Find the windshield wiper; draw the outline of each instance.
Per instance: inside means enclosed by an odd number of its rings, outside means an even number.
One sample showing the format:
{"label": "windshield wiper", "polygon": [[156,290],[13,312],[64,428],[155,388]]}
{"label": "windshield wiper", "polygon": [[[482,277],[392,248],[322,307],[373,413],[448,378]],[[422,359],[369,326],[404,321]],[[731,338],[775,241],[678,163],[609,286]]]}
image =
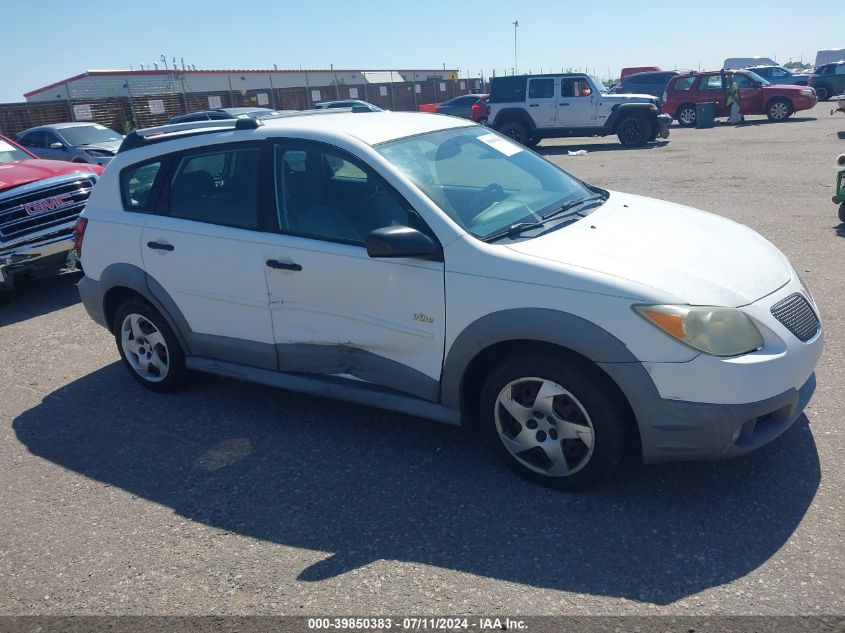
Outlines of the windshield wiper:
{"label": "windshield wiper", "polygon": [[603,201],[607,199],[607,196],[603,194],[597,194],[580,199],[566,202],[556,209],[540,217],[544,221],[554,217],[558,216],[586,203],[601,200]]}
{"label": "windshield wiper", "polygon": [[512,238],[516,237],[522,233],[530,230],[543,227],[545,222],[523,222],[512,224],[508,228],[484,237],[482,241],[489,243],[496,241],[505,237]]}

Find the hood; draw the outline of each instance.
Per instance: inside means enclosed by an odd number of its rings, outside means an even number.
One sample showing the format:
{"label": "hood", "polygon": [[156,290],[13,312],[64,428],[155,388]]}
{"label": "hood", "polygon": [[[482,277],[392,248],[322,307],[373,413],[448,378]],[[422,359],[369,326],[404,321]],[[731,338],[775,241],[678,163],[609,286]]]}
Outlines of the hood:
{"label": "hood", "polygon": [[103,169],[99,166],[61,161],[37,159],[32,159],[4,164],[0,164],[0,191],[47,178],[78,172],[101,174]]}
{"label": "hood", "polygon": [[603,93],[601,97],[619,102],[623,102],[627,101],[634,102],[657,102],[658,99],[654,96],[649,94],[625,93],[609,93]]}
{"label": "hood", "polygon": [[607,202],[586,218],[571,226],[540,237],[519,242],[508,247],[523,254],[571,266],[589,269],[651,287],[674,296],[681,302],[694,305],[739,306],[751,303],[777,290],[791,279],[792,273],[788,260],[776,247],[751,229],[716,215],[664,201],[613,192]]}
{"label": "hood", "polygon": [[123,140],[118,140],[114,141],[107,141],[76,146],[83,150],[88,149],[97,149],[109,151],[114,154],[119,148]]}

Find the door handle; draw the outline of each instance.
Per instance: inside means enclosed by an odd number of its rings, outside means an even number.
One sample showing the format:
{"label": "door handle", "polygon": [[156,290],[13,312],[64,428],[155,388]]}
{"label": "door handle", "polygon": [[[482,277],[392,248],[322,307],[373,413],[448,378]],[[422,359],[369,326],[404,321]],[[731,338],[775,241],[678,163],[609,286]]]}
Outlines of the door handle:
{"label": "door handle", "polygon": [[266,265],[271,268],[283,270],[298,271],[302,271],[302,266],[298,264],[294,263],[283,262],[276,260],[271,259],[266,261]]}
{"label": "door handle", "polygon": [[567,102],[568,103],[561,103],[558,105],[563,106],[568,106],[571,104]]}
{"label": "door handle", "polygon": [[529,107],[539,107],[539,104],[529,104]]}
{"label": "door handle", "polygon": [[148,248],[159,250],[169,251],[173,251],[176,249],[173,245],[165,243],[151,241],[147,243]]}

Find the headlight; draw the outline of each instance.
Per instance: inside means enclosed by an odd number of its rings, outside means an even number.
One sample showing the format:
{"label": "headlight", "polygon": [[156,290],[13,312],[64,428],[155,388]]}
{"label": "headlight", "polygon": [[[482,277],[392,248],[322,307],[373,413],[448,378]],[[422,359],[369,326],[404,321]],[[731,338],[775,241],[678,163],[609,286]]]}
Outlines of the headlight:
{"label": "headlight", "polygon": [[732,308],[704,306],[666,305],[634,305],[634,310],[654,325],[688,346],[715,356],[736,356],[762,348],[763,340],[759,331],[750,319],[740,310]]}
{"label": "headlight", "polygon": [[804,96],[808,96],[809,97],[814,96],[815,92],[811,89],[802,89],[800,93]]}

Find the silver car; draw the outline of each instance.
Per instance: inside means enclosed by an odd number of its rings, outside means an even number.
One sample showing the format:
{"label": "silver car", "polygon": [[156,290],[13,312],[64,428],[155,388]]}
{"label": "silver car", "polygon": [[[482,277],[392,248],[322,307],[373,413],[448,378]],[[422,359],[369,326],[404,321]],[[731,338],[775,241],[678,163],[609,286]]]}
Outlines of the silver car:
{"label": "silver car", "polygon": [[93,122],[71,122],[54,124],[30,128],[19,133],[16,137],[17,142],[40,158],[106,165],[116,153],[123,139],[122,135],[111,129]]}

